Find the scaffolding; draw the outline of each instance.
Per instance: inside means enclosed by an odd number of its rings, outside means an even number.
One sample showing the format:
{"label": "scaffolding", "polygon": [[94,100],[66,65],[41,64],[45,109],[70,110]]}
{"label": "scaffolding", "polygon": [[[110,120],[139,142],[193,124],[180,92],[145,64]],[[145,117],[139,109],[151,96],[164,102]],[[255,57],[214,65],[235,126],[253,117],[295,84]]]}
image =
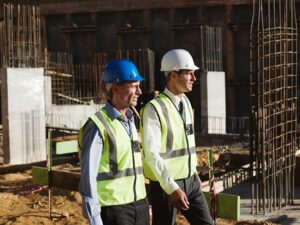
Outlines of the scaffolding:
{"label": "scaffolding", "polygon": [[296,141],[297,109],[297,26],[294,0],[270,0],[266,1],[260,0],[253,0],[253,12],[250,35],[250,92],[251,104],[250,135],[252,182],[252,214],[271,212],[285,206],[292,204],[294,199],[294,184]]}

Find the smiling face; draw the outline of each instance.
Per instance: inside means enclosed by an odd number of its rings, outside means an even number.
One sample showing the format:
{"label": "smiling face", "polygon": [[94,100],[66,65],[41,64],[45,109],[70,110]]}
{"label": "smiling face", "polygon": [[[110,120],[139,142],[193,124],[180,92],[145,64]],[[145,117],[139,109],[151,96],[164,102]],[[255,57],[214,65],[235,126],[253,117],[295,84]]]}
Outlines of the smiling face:
{"label": "smiling face", "polygon": [[112,100],[113,106],[119,110],[121,110],[126,109],[132,106],[136,106],[138,101],[138,97],[142,94],[142,92],[140,88],[140,81],[126,81],[120,84],[113,84],[112,89],[113,95]]}
{"label": "smiling face", "polygon": [[[194,80],[195,82],[196,78],[193,70],[182,70],[178,72],[171,72],[170,83],[171,88],[172,89],[168,88],[175,94],[183,94],[181,93],[192,91]],[[169,87],[169,85],[167,86]]]}

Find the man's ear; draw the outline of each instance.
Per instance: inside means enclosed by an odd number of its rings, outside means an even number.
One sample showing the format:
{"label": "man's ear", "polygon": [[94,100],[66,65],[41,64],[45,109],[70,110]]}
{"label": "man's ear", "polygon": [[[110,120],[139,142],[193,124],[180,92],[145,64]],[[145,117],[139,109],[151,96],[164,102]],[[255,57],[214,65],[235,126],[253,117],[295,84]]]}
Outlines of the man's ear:
{"label": "man's ear", "polygon": [[176,78],[178,74],[174,71],[172,71],[170,75],[170,78],[175,79]]}
{"label": "man's ear", "polygon": [[113,93],[117,91],[118,87],[116,84],[112,84],[111,89],[111,90]]}

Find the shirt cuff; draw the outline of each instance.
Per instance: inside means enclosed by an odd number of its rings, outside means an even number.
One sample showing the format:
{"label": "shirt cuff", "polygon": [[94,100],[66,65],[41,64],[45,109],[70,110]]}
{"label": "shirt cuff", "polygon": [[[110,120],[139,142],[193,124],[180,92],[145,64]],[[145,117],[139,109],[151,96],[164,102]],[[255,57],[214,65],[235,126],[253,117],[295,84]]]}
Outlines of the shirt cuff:
{"label": "shirt cuff", "polygon": [[90,224],[91,225],[103,225],[101,217],[101,208],[100,203],[96,200],[92,199],[94,198],[87,197],[81,194],[82,198],[82,208],[84,217],[88,219]]}
{"label": "shirt cuff", "polygon": [[178,184],[173,180],[172,181],[168,181],[170,182],[163,186],[162,184],[162,189],[169,195],[179,188]]}

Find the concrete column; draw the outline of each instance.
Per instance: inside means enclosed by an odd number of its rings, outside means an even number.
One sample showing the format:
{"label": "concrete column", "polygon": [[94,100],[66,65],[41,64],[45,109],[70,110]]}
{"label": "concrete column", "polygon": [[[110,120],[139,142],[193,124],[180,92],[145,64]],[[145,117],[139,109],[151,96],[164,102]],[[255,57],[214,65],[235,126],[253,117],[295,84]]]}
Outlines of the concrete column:
{"label": "concrete column", "polygon": [[46,160],[46,146],[45,123],[44,83],[43,68],[1,68],[2,104],[3,138],[4,158],[4,163],[17,164],[24,164]]}
{"label": "concrete column", "polygon": [[211,71],[201,74],[201,113],[202,117],[201,122],[201,133],[218,134],[226,134],[226,107],[225,84],[225,72],[209,72]]}

